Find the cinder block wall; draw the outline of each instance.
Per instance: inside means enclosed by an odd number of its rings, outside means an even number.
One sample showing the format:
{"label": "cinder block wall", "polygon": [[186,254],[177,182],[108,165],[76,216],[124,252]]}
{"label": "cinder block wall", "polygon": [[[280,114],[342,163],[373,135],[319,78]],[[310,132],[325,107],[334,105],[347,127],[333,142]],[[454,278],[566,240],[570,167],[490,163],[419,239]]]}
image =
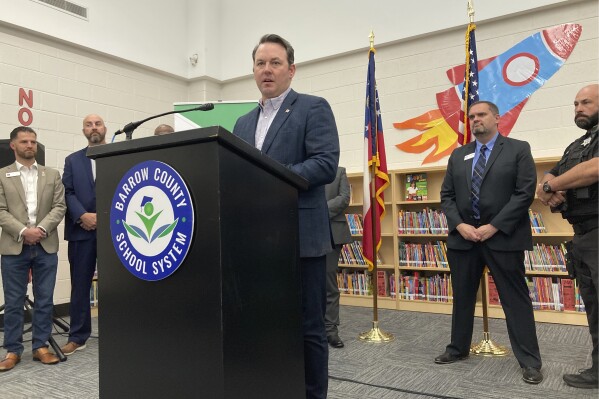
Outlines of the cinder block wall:
{"label": "cinder block wall", "polygon": [[[223,82],[206,79],[186,80],[48,38],[0,26],[0,137],[7,138],[10,131],[19,124],[19,114],[33,114],[32,126],[38,133],[39,139],[46,147],[46,164],[62,171],[65,156],[87,145],[81,130],[83,117],[91,112],[103,115],[108,127],[107,141],[112,140],[112,133],[129,122],[171,110],[173,102],[219,100],[255,100],[260,96],[251,75]],[[479,60],[500,54],[527,37],[546,28],[565,23],[577,23],[583,26],[582,36],[566,64],[540,89],[530,97],[510,136],[529,141],[536,157],[560,156],[565,146],[583,133],[573,123],[573,100],[577,91],[584,85],[598,82],[598,9],[594,1],[572,3],[522,15],[477,24],[477,43]],[[401,151],[394,146],[419,134],[415,131],[401,131],[394,128],[393,123],[412,118],[437,108],[435,94],[451,87],[445,73],[448,68],[464,63],[464,27],[379,46],[375,38],[378,87],[380,98],[389,169],[419,167],[428,152],[413,155]],[[299,65],[292,87],[297,91],[323,96],[331,103],[339,129],[341,146],[341,164],[351,172],[362,172],[364,111],[368,40],[366,31],[363,51],[339,55]],[[61,242],[59,270],[55,296],[55,303],[69,302],[70,284],[66,242]],[[159,123],[174,123],[171,116],[149,122],[135,131],[134,137],[148,136]],[[19,89],[33,92],[33,107],[19,103]],[[251,68],[251,49],[239,57]],[[448,158],[443,158],[435,164],[444,165]],[[296,54],[303,50],[296,47]]]}
{"label": "cinder block wall", "polygon": [[[189,81],[166,74],[46,38],[0,26],[0,138],[9,138],[10,131],[21,123],[19,117],[27,122],[30,114],[33,118],[30,126],[38,133],[38,141],[44,144],[46,151],[46,165],[63,171],[65,156],[88,145],[82,133],[82,119],[91,112],[103,116],[108,128],[106,139],[109,143],[113,138],[113,133],[129,122],[138,120],[173,109],[173,102],[188,100]],[[60,246],[58,275],[55,293],[55,304],[70,302],[70,276],[67,255],[67,243],[63,241]],[[161,123],[174,124],[172,115],[151,121],[134,131],[134,138],[152,135],[155,127]],[[20,101],[20,90],[26,93],[28,101]],[[63,238],[63,223],[59,227],[59,235]],[[0,303],[3,303],[3,294],[0,287]],[[125,140],[122,134],[115,141]],[[194,99],[198,99],[198,93],[194,91]]]}
{"label": "cinder block wall", "polygon": [[[574,3],[490,22],[477,23],[476,37],[479,60],[499,55],[531,35],[550,27],[566,23],[577,23],[583,26],[582,35],[570,57],[558,72],[530,97],[509,136],[530,142],[535,158],[561,155],[566,145],[584,133],[574,125],[573,99],[578,90],[586,84],[597,83],[599,77],[598,60],[598,8],[595,2]],[[392,124],[409,119],[438,108],[435,95],[452,87],[446,75],[447,70],[465,62],[465,27],[396,43],[377,46],[375,36],[377,83],[380,99],[388,165],[389,169],[419,167],[428,151],[418,154],[410,154],[401,151],[394,146],[418,135],[416,130],[396,130]],[[365,48],[363,52],[334,56],[328,59],[299,65],[292,86],[296,90],[325,97],[332,105],[339,131],[342,152],[340,162],[350,172],[361,172],[363,168],[363,131],[368,39],[365,33],[364,44]],[[224,84],[221,92],[224,100],[241,99],[256,99],[260,96],[251,77]],[[251,65],[251,49],[247,50],[248,69]],[[447,157],[434,164],[428,165],[445,165]],[[296,48],[296,55],[302,48]]]}

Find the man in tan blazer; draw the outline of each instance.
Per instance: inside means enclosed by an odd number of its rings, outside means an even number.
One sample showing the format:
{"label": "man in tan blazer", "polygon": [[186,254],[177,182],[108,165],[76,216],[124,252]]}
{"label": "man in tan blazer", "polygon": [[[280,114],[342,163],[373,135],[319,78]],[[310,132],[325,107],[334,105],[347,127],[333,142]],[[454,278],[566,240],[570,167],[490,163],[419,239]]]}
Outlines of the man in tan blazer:
{"label": "man in tan blazer", "polygon": [[0,363],[0,371],[10,371],[20,360],[23,351],[22,336],[24,317],[24,306],[30,270],[31,272],[35,303],[32,324],[32,340],[33,360],[46,364],[55,364],[59,362],[59,358],[48,350],[48,342],[52,329],[53,295],[57,272],[59,240],[56,228],[63,218],[66,211],[64,188],[58,171],[37,164],[35,157],[37,153],[37,135],[33,129],[21,126],[14,129],[10,135],[10,147],[14,150],[16,162],[0,170],[0,226],[2,230],[0,238],[0,262],[4,293],[4,347],[7,351],[7,355]]}

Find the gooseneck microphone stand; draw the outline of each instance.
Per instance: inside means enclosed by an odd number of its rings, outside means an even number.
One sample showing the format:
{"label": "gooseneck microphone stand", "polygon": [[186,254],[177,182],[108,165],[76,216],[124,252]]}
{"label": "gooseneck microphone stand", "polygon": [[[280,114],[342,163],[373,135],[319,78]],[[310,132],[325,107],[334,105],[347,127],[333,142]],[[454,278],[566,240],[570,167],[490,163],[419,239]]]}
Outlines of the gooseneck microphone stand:
{"label": "gooseneck microphone stand", "polygon": [[133,131],[142,124],[150,120],[163,116],[176,113],[181,113],[193,111],[208,111],[214,108],[214,103],[206,103],[197,107],[183,110],[179,110],[171,111],[152,116],[142,120],[135,122],[131,122],[126,125],[121,129],[114,133],[114,136],[124,133],[126,134],[126,140],[131,140]]}

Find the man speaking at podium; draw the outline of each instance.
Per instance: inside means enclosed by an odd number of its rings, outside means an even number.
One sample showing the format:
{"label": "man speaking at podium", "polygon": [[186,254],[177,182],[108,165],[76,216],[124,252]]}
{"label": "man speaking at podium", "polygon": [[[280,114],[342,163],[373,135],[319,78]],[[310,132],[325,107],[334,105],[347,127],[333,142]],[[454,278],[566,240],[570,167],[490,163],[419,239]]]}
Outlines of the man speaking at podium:
{"label": "man speaking at podium", "polygon": [[324,185],[334,180],[339,160],[339,145],[337,129],[331,107],[323,98],[298,93],[289,88],[295,73],[294,51],[289,42],[276,34],[267,34],[262,37],[252,53],[254,78],[262,95],[257,108],[239,118],[232,132],[310,182],[308,190],[299,192],[298,206],[299,211],[300,265],[301,273],[306,398],[326,398],[328,386],[328,346],[324,321],[326,305],[326,254],[332,250],[330,225]]}

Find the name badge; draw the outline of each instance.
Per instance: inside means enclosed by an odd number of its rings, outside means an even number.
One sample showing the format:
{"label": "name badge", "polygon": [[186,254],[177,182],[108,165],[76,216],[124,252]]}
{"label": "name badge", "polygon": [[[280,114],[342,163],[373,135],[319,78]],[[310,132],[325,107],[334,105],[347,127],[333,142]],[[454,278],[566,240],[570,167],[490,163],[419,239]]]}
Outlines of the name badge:
{"label": "name badge", "polygon": [[6,173],[6,177],[12,177],[19,176],[21,175],[20,171],[15,171],[17,172],[8,172]]}
{"label": "name badge", "polygon": [[470,154],[469,154],[464,157],[464,161],[466,161],[470,159],[473,159],[475,155],[476,154],[472,153]]}

